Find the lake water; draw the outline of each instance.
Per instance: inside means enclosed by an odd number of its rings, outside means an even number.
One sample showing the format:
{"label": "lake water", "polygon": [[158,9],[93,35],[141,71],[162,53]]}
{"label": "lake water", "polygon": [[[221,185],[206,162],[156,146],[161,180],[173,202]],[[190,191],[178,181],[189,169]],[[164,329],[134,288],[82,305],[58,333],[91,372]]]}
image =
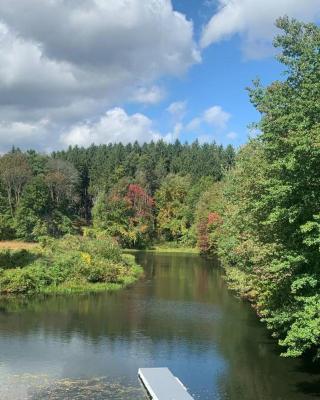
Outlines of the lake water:
{"label": "lake water", "polygon": [[145,267],[145,276],[131,288],[113,293],[26,299],[4,300],[0,301],[0,400],[44,399],[57,400],[68,399],[141,400],[146,398],[137,378],[137,368],[167,366],[185,384],[195,399],[208,400],[306,400],[320,397],[320,369],[298,360],[283,359],[279,357],[279,349],[248,304],[237,299],[227,290],[220,271],[215,262],[206,260],[196,255],[137,253],[137,261]]}

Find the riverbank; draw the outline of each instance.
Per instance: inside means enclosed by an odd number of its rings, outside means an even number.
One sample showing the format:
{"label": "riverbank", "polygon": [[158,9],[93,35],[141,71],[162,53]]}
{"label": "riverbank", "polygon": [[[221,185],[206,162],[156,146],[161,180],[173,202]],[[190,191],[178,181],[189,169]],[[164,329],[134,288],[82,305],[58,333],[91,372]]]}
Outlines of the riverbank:
{"label": "riverbank", "polygon": [[[200,254],[200,252],[198,248],[192,247],[183,247],[173,246],[169,244],[171,243],[166,243],[159,245],[155,245],[142,250],[143,251],[145,252],[160,253],[179,253],[196,254]],[[125,249],[124,251],[128,253],[142,251],[138,249]]]}
{"label": "riverbank", "polygon": [[37,245],[29,247],[12,245],[2,246],[0,252],[0,295],[8,295],[46,293],[62,293],[91,292],[111,290],[116,290],[127,286],[135,282],[142,274],[142,268],[136,265],[134,255],[123,254],[120,248],[109,238],[92,238],[69,236],[59,240],[50,240],[43,246]]}

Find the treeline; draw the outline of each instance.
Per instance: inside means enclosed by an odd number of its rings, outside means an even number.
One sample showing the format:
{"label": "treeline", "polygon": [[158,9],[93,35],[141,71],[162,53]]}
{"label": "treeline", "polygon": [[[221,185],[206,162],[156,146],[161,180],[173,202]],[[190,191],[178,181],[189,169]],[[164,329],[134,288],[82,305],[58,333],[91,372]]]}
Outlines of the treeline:
{"label": "treeline", "polygon": [[285,356],[298,356],[307,353],[320,358],[320,50],[320,28],[313,24],[304,24],[283,17],[276,23],[284,33],[275,38],[275,46],[281,50],[278,59],[286,66],[287,78],[283,81],[276,81],[264,89],[257,80],[249,92],[251,100],[263,117],[257,127],[262,133],[243,147],[237,155],[235,167],[226,174],[223,184],[202,195],[201,206],[202,221],[200,225],[200,245],[203,250],[218,252],[231,287],[250,299],[259,314],[285,349]]}
{"label": "treeline", "polygon": [[67,151],[55,152],[49,156],[32,151],[23,152],[14,148],[8,153],[0,157],[0,239],[21,239],[29,241],[37,241],[46,236],[59,237],[66,234],[81,233],[84,226],[93,226],[116,238],[123,247],[144,247],[156,240],[167,240],[182,244],[195,245],[196,239],[194,211],[199,197],[213,182],[221,180],[225,172],[231,168],[234,162],[235,152],[232,146],[223,147],[215,144],[181,144],[178,140],[173,144],[160,142],[140,145],[136,143],[127,145],[115,144],[97,146],[93,145],[88,148],[70,147]]}

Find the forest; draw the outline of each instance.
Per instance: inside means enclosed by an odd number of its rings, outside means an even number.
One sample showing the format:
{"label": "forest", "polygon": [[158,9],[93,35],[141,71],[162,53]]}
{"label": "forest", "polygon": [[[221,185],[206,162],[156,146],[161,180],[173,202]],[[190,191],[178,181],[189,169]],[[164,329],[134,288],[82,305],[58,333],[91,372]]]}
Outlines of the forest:
{"label": "forest", "polygon": [[249,301],[283,348],[283,356],[295,357],[307,354],[315,359],[320,358],[320,173],[320,28],[314,24],[307,24],[281,17],[276,24],[283,32],[274,39],[278,59],[285,69],[285,78],[265,87],[256,79],[248,90],[250,101],[261,115],[261,120],[253,126],[258,134],[239,149],[215,144],[150,142],[146,143],[93,145],[88,148],[73,147],[47,155],[31,150],[23,152],[15,148],[0,157],[0,241],[17,239],[31,242],[44,242],[72,235],[102,235],[113,238],[121,248],[144,249],[160,243],[178,247],[197,247],[203,255],[218,255],[230,288]]}
{"label": "forest", "polygon": [[177,141],[174,145],[161,142],[140,145],[136,143],[127,145],[117,144],[97,146],[93,145],[87,149],[75,147],[48,156],[32,151],[23,152],[14,148],[0,158],[1,202],[0,239],[20,239],[28,241],[37,241],[49,236],[57,238],[67,234],[81,233],[85,227],[92,227],[108,234],[116,239],[122,247],[135,248],[142,248],[156,241],[173,241],[177,244],[196,245],[195,218],[198,199],[214,182],[220,181],[225,173],[234,164],[235,152],[232,146],[224,148],[215,144],[182,144]]}

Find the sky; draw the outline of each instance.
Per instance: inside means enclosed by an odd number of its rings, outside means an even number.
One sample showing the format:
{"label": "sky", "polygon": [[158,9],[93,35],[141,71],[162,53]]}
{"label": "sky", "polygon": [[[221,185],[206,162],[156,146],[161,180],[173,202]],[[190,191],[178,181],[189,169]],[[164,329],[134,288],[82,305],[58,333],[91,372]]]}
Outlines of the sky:
{"label": "sky", "polygon": [[66,148],[71,145],[88,146],[93,143],[98,144],[116,142],[128,143],[136,140],[141,143],[156,140],[191,142],[197,139],[201,143],[214,141],[224,145],[231,144],[237,147],[245,143],[251,134],[248,125],[260,118],[249,101],[246,89],[256,77],[260,77],[263,84],[267,85],[274,80],[284,78],[283,68],[275,59],[275,50],[272,46],[272,39],[277,32],[274,22],[280,16],[286,15],[308,22],[320,23],[320,0],[116,0],[0,0],[0,154],[14,146],[25,150],[31,148],[44,152]]}

